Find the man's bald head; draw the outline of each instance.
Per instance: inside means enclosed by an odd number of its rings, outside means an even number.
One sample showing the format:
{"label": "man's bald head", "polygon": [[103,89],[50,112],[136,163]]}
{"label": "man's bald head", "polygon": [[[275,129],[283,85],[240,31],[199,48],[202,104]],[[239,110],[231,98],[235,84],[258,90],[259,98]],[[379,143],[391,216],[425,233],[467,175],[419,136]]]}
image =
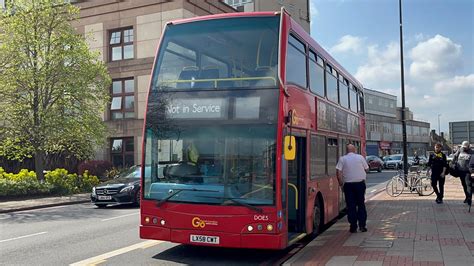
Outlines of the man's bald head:
{"label": "man's bald head", "polygon": [[352,144],[348,144],[347,147],[347,152],[350,153],[352,152],[353,153],[357,152],[356,151],[356,147]]}

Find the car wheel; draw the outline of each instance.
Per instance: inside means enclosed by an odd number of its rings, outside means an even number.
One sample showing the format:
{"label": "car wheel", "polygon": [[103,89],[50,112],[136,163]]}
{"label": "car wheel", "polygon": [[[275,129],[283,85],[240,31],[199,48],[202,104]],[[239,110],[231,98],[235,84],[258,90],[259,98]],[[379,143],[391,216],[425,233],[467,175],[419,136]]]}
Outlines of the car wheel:
{"label": "car wheel", "polygon": [[105,208],[107,205],[108,204],[94,204],[99,208]]}
{"label": "car wheel", "polygon": [[379,166],[377,170],[377,172],[381,172],[382,170],[382,166]]}
{"label": "car wheel", "polygon": [[139,189],[135,195],[135,204],[136,206],[140,206],[140,191]]}

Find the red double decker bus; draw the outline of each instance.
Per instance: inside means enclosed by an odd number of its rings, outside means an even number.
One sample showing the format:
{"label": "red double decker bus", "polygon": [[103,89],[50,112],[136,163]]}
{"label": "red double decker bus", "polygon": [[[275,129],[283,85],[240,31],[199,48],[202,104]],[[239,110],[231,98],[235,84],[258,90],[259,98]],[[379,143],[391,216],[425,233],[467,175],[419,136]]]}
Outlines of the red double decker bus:
{"label": "red double decker bus", "polygon": [[349,142],[355,144],[361,151],[365,150],[365,129],[362,85],[346,71],[303,30],[283,9],[281,12],[235,13],[193,18],[168,23],[161,39],[151,78],[144,129],[140,237],[186,244],[244,248],[282,249],[308,234],[317,234],[323,225],[337,216],[344,207],[342,194],[337,182],[335,164]]}

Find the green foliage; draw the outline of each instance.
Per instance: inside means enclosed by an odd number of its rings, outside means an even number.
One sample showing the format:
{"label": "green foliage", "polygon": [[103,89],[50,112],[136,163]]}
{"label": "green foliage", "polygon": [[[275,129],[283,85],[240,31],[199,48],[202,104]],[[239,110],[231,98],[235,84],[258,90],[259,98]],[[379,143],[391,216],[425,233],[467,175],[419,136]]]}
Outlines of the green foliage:
{"label": "green foliage", "polygon": [[[106,137],[106,128],[101,119],[101,115],[108,101],[108,89],[111,82],[105,65],[99,58],[99,53],[89,50],[85,36],[77,34],[73,26],[78,17],[79,9],[71,4],[65,4],[63,0],[10,0],[6,12],[0,12],[0,104],[2,108],[0,115],[0,156],[13,160],[21,160],[26,157],[39,156],[42,162],[46,154],[59,153],[66,151],[80,159],[87,159],[93,155],[95,147],[104,144]],[[42,164],[38,163],[36,171],[38,177],[42,177]]]}
{"label": "green foliage", "polygon": [[75,193],[79,192],[79,187],[80,183],[76,174],[68,174],[68,171],[64,169],[56,169],[53,171],[49,171],[45,174],[45,178],[46,182],[53,185],[53,189],[52,193],[59,194],[66,194]]}
{"label": "green foliage", "polygon": [[99,184],[99,180],[97,176],[91,175],[89,175],[88,171],[85,171],[82,176],[81,184],[80,189],[82,191],[91,191],[93,187]]}
{"label": "green foliage", "polygon": [[46,182],[42,183],[37,180],[35,172],[22,169],[18,174],[6,173],[0,166],[0,197],[48,195],[64,195],[91,191],[93,186],[97,185],[99,183],[99,179],[95,176],[91,175],[86,171],[83,175],[71,174],[65,169],[56,169],[53,171],[48,171],[45,176]]}

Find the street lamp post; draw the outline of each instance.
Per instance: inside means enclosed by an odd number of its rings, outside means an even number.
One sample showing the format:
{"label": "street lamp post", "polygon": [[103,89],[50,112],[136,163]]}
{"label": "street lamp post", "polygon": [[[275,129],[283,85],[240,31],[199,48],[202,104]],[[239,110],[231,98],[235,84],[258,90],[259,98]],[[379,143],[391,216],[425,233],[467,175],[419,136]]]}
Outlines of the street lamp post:
{"label": "street lamp post", "polygon": [[399,9],[400,31],[400,51],[401,73],[401,87],[402,109],[401,115],[402,121],[402,125],[403,147],[403,162],[405,178],[405,180],[408,173],[407,150],[407,138],[406,127],[405,98],[404,77],[404,73],[403,50],[403,44],[402,21],[402,4],[401,0],[399,0]]}

